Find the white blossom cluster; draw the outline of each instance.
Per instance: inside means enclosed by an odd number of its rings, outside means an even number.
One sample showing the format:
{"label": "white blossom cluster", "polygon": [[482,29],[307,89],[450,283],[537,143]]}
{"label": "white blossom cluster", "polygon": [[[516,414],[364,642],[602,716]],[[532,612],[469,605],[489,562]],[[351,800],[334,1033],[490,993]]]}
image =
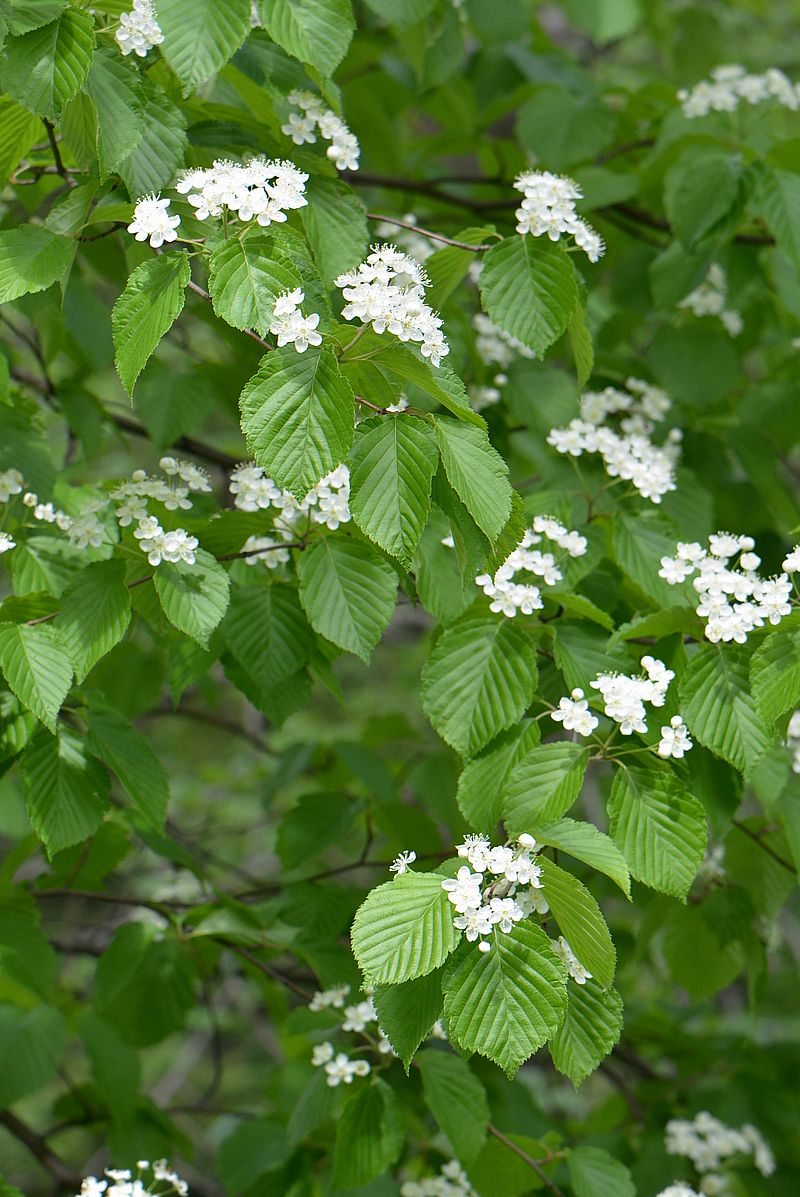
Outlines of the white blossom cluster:
{"label": "white blossom cluster", "polygon": [[[668,687],[675,674],[661,662],[648,654],[641,658],[643,673],[637,676],[612,673],[599,673],[590,684],[602,696],[605,714],[619,724],[621,734],[647,733],[645,703],[657,708],[664,705]],[[565,731],[572,731],[582,736],[590,736],[600,721],[591,712],[583,690],[577,687],[567,696],[561,698],[557,707],[551,713],[551,719],[561,723]],[[677,715],[672,717],[669,724],[661,727],[661,738],[656,750],[661,757],[681,759],[693,746],[683,719]]]}
{"label": "white blossom cluster", "polygon": [[176,184],[176,190],[187,197],[199,220],[220,216],[225,212],[232,213],[245,223],[255,219],[260,226],[286,222],[288,211],[305,207],[308,202],[304,193],[308,175],[300,170],[290,161],[254,157],[241,164],[228,160],[216,160],[210,168],[192,168],[182,173]]}
{"label": "white blossom cluster", "polygon": [[105,526],[97,514],[107,506],[107,500],[101,499],[87,501],[77,516],[72,517],[51,502],[40,502],[36,492],[25,492],[22,497],[23,504],[29,508],[34,519],[43,523],[52,524],[67,536],[71,544],[77,549],[96,548],[102,544],[105,534]]}
{"label": "white blossom cluster", "polygon": [[341,313],[345,320],[357,319],[371,326],[376,333],[390,332],[402,341],[418,343],[422,357],[428,358],[433,366],[438,366],[450,350],[442,330],[442,320],[425,302],[425,290],[430,284],[429,278],[417,261],[392,244],[374,245],[365,262],[336,278],[335,283],[342,291],[346,304]]}
{"label": "white blossom cluster", "polygon": [[536,548],[545,538],[560,549],[569,557],[580,557],[587,551],[587,540],[577,532],[568,530],[556,520],[548,516],[535,516],[531,529],[526,530],[521,541],[492,575],[482,574],[475,577],[475,582],[491,600],[490,611],[512,618],[519,612],[528,616],[544,606],[540,584],[514,581],[519,573],[532,574],[546,586],[554,586],[564,578],[554,553]]}
{"label": "white blossom cluster", "polygon": [[195,552],[199,545],[198,539],[181,528],[166,531],[155,516],[148,516],[141,520],[133,533],[151,566],[155,567],[163,562],[172,563],[184,562],[189,565],[195,565]]}
{"label": "white blossom cluster", "polygon": [[269,331],[277,337],[277,347],[282,347],[292,343],[297,352],[302,353],[310,346],[319,346],[323,339],[317,329],[320,318],[318,312],[305,316],[299,308],[305,298],[303,290],[297,288],[281,295],[276,299]]}
{"label": "white blossom cluster", "polygon": [[660,1192],[656,1197],[708,1197],[708,1195],[701,1191],[699,1192],[683,1181],[678,1181]]}
{"label": "white blossom cluster", "polygon": [[132,221],[127,227],[127,231],[135,236],[136,241],[148,241],[152,248],[159,248],[165,243],[174,242],[178,236],[177,229],[181,222],[180,216],[169,214],[170,199],[152,193],[137,200]]}
{"label": "white blossom cluster", "polygon": [[282,126],[282,132],[291,138],[294,144],[315,143],[317,129],[325,140],[331,142],[326,153],[338,170],[358,171],[360,150],[358,140],[343,120],[324,105],[319,97],[308,91],[294,89],[287,97],[287,102],[299,111],[291,112],[286,124]]}
{"label": "white blossom cluster", "polygon": [[800,85],[794,84],[780,69],[772,68],[761,74],[748,73],[741,65],[723,65],[712,70],[710,79],[702,81],[690,89],[682,89],[677,93],[684,115],[691,119],[704,116],[711,112],[733,112],[743,103],[751,105],[773,100],[789,110],[796,111],[800,106]]}
{"label": "white blossom cluster", "polygon": [[800,774],[800,710],[794,712],[791,717],[787,730],[786,744],[792,755],[792,771],[797,774]]}
{"label": "white blossom cluster", "polygon": [[[298,532],[298,527],[307,524],[320,524],[334,530],[351,519],[349,504],[350,484],[349,467],[341,465],[317,482],[299,503],[288,490],[282,489],[264,472],[263,468],[251,462],[238,466],[230,476],[229,489],[234,498],[234,507],[249,513],[272,508],[279,513],[275,518],[274,529],[284,541],[292,540]],[[261,545],[265,549],[268,553],[268,545]]]}
{"label": "white blossom cluster", "polygon": [[665,1147],[668,1154],[683,1156],[690,1159],[700,1173],[713,1173],[725,1161],[736,1155],[752,1156],[754,1166],[763,1176],[768,1177],[775,1171],[775,1161],[771,1150],[760,1131],[752,1124],[745,1124],[738,1130],[727,1126],[707,1111],[700,1111],[693,1120],[673,1119],[666,1124]]}
{"label": "white blossom cluster", "polygon": [[[662,419],[671,406],[669,398],[661,389],[641,380],[629,378],[626,383],[627,391],[608,386],[601,392],[585,392],[581,399],[581,415],[563,428],[552,428],[546,441],[559,452],[577,458],[586,453],[599,453],[608,475],[631,482],[641,496],[659,504],[665,494],[676,489],[674,470],[677,463],[682,432],[678,429],[670,430],[664,443],[657,446],[651,439],[655,423]],[[619,431],[605,423],[608,417],[625,413],[619,424]]]}
{"label": "white blossom cluster", "polygon": [[124,528],[136,523],[133,534],[153,568],[164,562],[195,565],[198,539],[182,528],[165,530],[157,517],[148,512],[148,500],[160,502],[168,511],[189,510],[193,506],[190,494],[211,492],[211,486],[207,473],[192,462],[164,455],[158,463],[166,478],[148,475],[145,470],[135,470],[130,479],[116,486],[110,495],[118,524]]}
{"label": "white blossom cluster", "polygon": [[120,14],[120,26],[115,32],[115,38],[124,57],[132,53],[144,58],[151,48],[162,43],[164,38],[154,10],[152,0],[132,0],[132,10]]}
{"label": "white blossom cluster", "polygon": [[478,357],[488,366],[500,366],[500,371],[493,376],[491,384],[474,384],[469,387],[469,396],[472,407],[479,411],[500,401],[503,387],[508,383],[508,377],[503,371],[519,356],[528,359],[535,359],[535,354],[522,342],[498,326],[480,311],[473,316],[472,324],[476,331],[475,347]]}
{"label": "white blossom cluster", "polygon": [[416,859],[416,852],[412,850],[411,851],[405,850],[400,853],[391,863],[388,870],[398,876],[400,876],[410,871],[410,866]]}
{"label": "white blossom cluster", "polygon": [[11,535],[5,532],[0,532],[0,555],[16,547],[16,543],[11,536]]}
{"label": "white blossom cluster", "polygon": [[712,263],[704,280],[678,303],[678,308],[690,310],[697,317],[710,316],[717,316],[731,337],[739,336],[743,328],[743,320],[739,311],[727,308],[727,277],[723,268],[718,263]]}
{"label": "white blossom cluster", "polygon": [[[700,597],[695,611],[705,620],[705,637],[713,643],[735,641],[744,644],[750,631],[767,623],[776,625],[793,610],[790,601],[792,585],[787,572],[765,580],[757,572],[762,559],[754,552],[755,543],[752,537],[719,532],[709,537],[707,549],[697,542],[677,542],[675,557],[662,556],[658,575],[672,585],[681,584],[694,574],[692,585]],[[800,546],[796,546],[783,562],[783,570],[792,572],[800,568]]]}
{"label": "white blossom cluster", "polygon": [[477,1197],[466,1174],[458,1161],[454,1159],[442,1165],[439,1176],[422,1178],[418,1181],[406,1181],[400,1188],[401,1197]]}
{"label": "white blossom cluster", "polygon": [[180,1197],[187,1197],[189,1190],[187,1182],[168,1166],[166,1160],[151,1162],[145,1159],[137,1161],[135,1173],[129,1169],[105,1169],[105,1179],[99,1179],[93,1176],[85,1178],[82,1182],[80,1192],[76,1197],[138,1197],[157,1192],[164,1194],[165,1190],[160,1186],[167,1184],[167,1192],[173,1192]]}
{"label": "white blossom cluster", "polygon": [[367,1060],[361,1059],[352,1060],[344,1051],[336,1053],[333,1045],[329,1040],[313,1047],[311,1061],[314,1066],[323,1067],[325,1072],[328,1086],[335,1087],[342,1083],[351,1084],[356,1077],[367,1076],[371,1070],[371,1065]]}
{"label": "white blossom cluster", "polygon": [[605,251],[605,245],[599,234],[585,221],[578,216],[575,207],[575,200],[582,198],[582,190],[572,179],[551,173],[533,170],[520,173],[513,186],[525,196],[516,212],[517,232],[523,235],[541,236],[545,234],[553,241],[557,241],[565,233],[571,236],[592,262],[598,261]]}
{"label": "white blossom cluster", "polygon": [[469,943],[479,940],[479,950],[487,953],[491,948],[491,942],[486,938],[496,929],[508,934],[515,924],[533,912],[546,913],[549,908],[545,898],[536,891],[543,889],[540,866],[534,860],[538,845],[532,836],[524,834],[510,845],[493,846],[485,835],[467,835],[457,849],[459,857],[466,859],[469,864],[460,867],[456,877],[443,880],[442,886],[454,908],[453,925],[464,932]]}
{"label": "white blossom cluster", "polygon": [[580,962],[568,942],[562,935],[553,944],[553,949],[562,961],[570,977],[580,986],[584,986],[588,979],[592,979],[592,975]]}

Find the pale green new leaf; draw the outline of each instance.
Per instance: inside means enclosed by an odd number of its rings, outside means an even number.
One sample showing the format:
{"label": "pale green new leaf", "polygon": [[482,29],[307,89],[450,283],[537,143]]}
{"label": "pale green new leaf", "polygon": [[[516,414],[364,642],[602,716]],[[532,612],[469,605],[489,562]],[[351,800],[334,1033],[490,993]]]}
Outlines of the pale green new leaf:
{"label": "pale green new leaf", "polygon": [[424,1098],[439,1126],[449,1140],[455,1156],[464,1163],[470,1162],[480,1151],[487,1137],[487,1123],[491,1120],[485,1089],[465,1060],[447,1050],[428,1049],[421,1053],[417,1060],[422,1076]]}
{"label": "pale green new leaf", "polygon": [[192,0],[190,20],[188,19],[185,0],[156,0],[155,9],[164,40],[160,48],[167,61],[183,84],[184,95],[188,95],[195,87],[217,72],[232,56],[241,45],[250,31],[250,0]]}
{"label": "pale green new leaf", "polygon": [[422,706],[434,728],[442,738],[464,757],[473,757],[497,735],[517,722],[533,698],[537,675],[534,649],[525,634],[510,621],[489,616],[467,619],[446,630],[440,637],[422,672]]}
{"label": "pale green new leaf", "polygon": [[757,710],[767,730],[772,727],[776,719],[800,706],[800,630],[796,627],[785,626],[770,632],[756,650],[751,658],[749,672],[751,687]]}
{"label": "pale green new leaf", "polygon": [[573,875],[562,869],[546,856],[538,858],[544,884],[543,892],[561,932],[580,962],[605,990],[612,982],[616,964],[616,954],[609,930],[597,903],[587,887]]}
{"label": "pale green new leaf", "polygon": [[130,620],[130,593],[125,582],[125,563],[118,559],[91,563],[75,577],[62,596],[58,615],[54,626],[74,668],[76,681],[81,684],[94,664],[109,652],[124,636]]}
{"label": "pale green new leaf", "polygon": [[534,746],[512,769],[503,790],[502,815],[509,835],[517,836],[538,827],[544,828],[561,817],[577,798],[582,786],[588,760],[588,750],[582,745],[567,740]]}
{"label": "pale green new leaf", "polygon": [[747,777],[770,746],[770,739],[760,719],[748,687],[748,657],[746,651],[735,645],[721,646],[703,643],[691,657],[680,684],[682,712],[691,733],[700,743],[731,764]]}
{"label": "pale green new leaf", "polygon": [[704,810],[698,799],[686,792],[685,785],[668,769],[629,766],[616,771],[608,804],[609,830],[611,837],[624,856],[633,877],[652,888],[685,900],[704,855],[707,841],[707,825]]}
{"label": "pale green new leaf", "polygon": [[527,721],[520,726],[500,735],[479,754],[466,764],[459,778],[456,800],[462,813],[473,829],[479,832],[492,833],[501,816],[503,796],[509,773],[529,751],[539,743],[541,736],[540,725],[533,721]]}
{"label": "pale green new leaf", "polygon": [[0,668],[9,687],[25,707],[54,733],[58,712],[68,693],[72,682],[73,670],[69,656],[53,628],[46,623],[32,625],[0,623]]}
{"label": "pale green new leaf", "polygon": [[436,437],[447,479],[475,521],[491,542],[496,540],[509,518],[512,504],[512,490],[508,477],[508,466],[491,444],[485,431],[459,421],[439,416],[435,422]]}
{"label": "pale green new leaf", "polygon": [[173,181],[183,161],[187,140],[185,115],[169,98],[164,90],[148,76],[142,76],[141,85],[146,114],[144,131],[134,148],[117,169],[132,200],[168,185]]}
{"label": "pale green new leaf", "polygon": [[380,985],[375,987],[373,999],[378,1016],[378,1023],[402,1061],[408,1074],[411,1061],[420,1045],[430,1032],[434,1024],[441,1015],[443,1000],[440,969],[421,977],[396,985]]}
{"label": "pale green new leaf", "polygon": [[69,238],[55,234],[47,228],[26,224],[17,228],[0,232],[0,303],[9,302],[23,295],[42,291],[63,278],[71,263],[74,251],[74,243]]}
{"label": "pale green new leaf", "polygon": [[369,538],[408,567],[425,525],[429,511],[431,483],[438,459],[433,433],[427,424],[410,416],[382,417],[362,421],[359,425],[350,464],[350,506],[355,522]]}
{"label": "pale green new leaf", "polygon": [[341,273],[352,268],[365,258],[369,239],[365,208],[352,189],[341,181],[318,178],[309,181],[306,186],[307,206],[301,209],[301,217],[321,275],[329,284]]}
{"label": "pale green new leaf", "polygon": [[465,387],[461,379],[444,364],[437,368],[417,356],[412,349],[402,344],[390,343],[374,355],[375,364],[416,387],[437,401],[460,420],[485,431],[486,425],[483,417],[470,406]]}
{"label": "pale green new leaf", "polygon": [[175,564],[162,562],[155,570],[154,583],[164,614],[172,625],[190,637],[203,647],[207,647],[211,634],[220,623],[228,607],[230,580],[225,569],[203,550],[197,550],[195,563],[191,565],[181,562]]}
{"label": "pale green new leaf", "polygon": [[307,664],[311,650],[311,636],[307,621],[299,602],[296,588],[281,584],[266,586],[235,587],[222,631],[227,646],[239,663],[265,689],[275,687]]}
{"label": "pale green new leaf", "polygon": [[351,0],[259,0],[259,19],[274,41],[293,57],[314,67],[324,76],[331,76],[346,54],[355,29]]}
{"label": "pale green new leaf", "polygon": [[292,346],[271,352],[263,358],[258,371],[248,382],[240,398],[242,425],[249,448],[256,460],[275,481],[301,498],[323,477],[347,458],[352,447],[354,434],[354,401],[352,391],[340,372],[334,355],[326,349],[310,349],[299,355]]}
{"label": "pale green new leaf", "polygon": [[570,984],[566,1017],[549,1046],[551,1057],[557,1070],[568,1077],[577,1088],[598,1066],[620,1039],[623,1025],[623,1002],[614,988],[604,990],[591,978],[584,985]]}
{"label": "pale green new leaf", "polygon": [[57,121],[62,108],[79,90],[85,81],[90,67],[94,50],[94,22],[89,14],[71,7],[49,23],[8,40],[5,49],[5,63],[0,76],[4,90],[25,107],[38,115]]}
{"label": "pale green new leaf", "polygon": [[94,704],[89,707],[87,747],[116,775],[138,814],[157,831],[163,829],[169,800],[169,781],[167,772],[153,751],[148,740],[124,715],[108,706]]}
{"label": "pale green new leaf", "polygon": [[84,742],[76,733],[62,726],[56,736],[41,730],[24,751],[21,764],[24,797],[31,825],[44,844],[49,856],[75,844],[81,843],[96,832],[101,823],[108,804],[108,776],[97,761],[86,755]]}
{"label": "pale green new leaf", "polygon": [[398,984],[427,974],[438,968],[458,944],[460,933],[453,925],[453,908],[442,885],[443,877],[437,873],[408,872],[372,890],[357,911],[351,933],[352,950],[367,982],[371,984]]}
{"label": "pale green new leaf", "polygon": [[538,841],[568,854],[608,876],[630,897],[630,874],[624,858],[612,840],[591,823],[562,818],[555,822],[543,827],[533,823],[532,832]]}
{"label": "pale green new leaf", "polygon": [[372,1082],[359,1087],[348,1099],[336,1124],[336,1142],[333,1155],[333,1184],[336,1189],[358,1189],[386,1173],[397,1160],[402,1150],[404,1140],[396,1097],[392,1089],[381,1078],[375,1078]]}
{"label": "pale green new leaf", "polygon": [[[132,153],[144,134],[145,126],[144,98],[139,72],[133,65],[122,58],[116,46],[100,45],[97,50],[84,88],[93,101],[97,112],[97,152],[101,178],[106,178]],[[148,110],[147,123],[151,119]]]}
{"label": "pale green new leaf", "polygon": [[301,602],[313,628],[339,647],[360,657],[363,661],[368,662],[395,609],[397,577],[393,568],[380,556],[361,542],[340,535],[323,537],[302,554],[299,565]]}
{"label": "pale green new leaf", "polygon": [[444,1008],[450,1038],[464,1050],[477,1052],[496,1062],[511,1077],[519,1066],[555,1034],[564,1018],[567,1002],[566,974],[545,933],[537,927],[518,922],[508,935],[495,930],[490,941],[491,949],[485,953],[479,951],[477,945],[467,943],[446,970],[443,985],[445,996]]}
{"label": "pale green new leaf", "polygon": [[190,278],[190,266],[186,251],[165,253],[142,263],[131,273],[124,291],[114,305],[112,313],[112,328],[115,351],[115,363],[120,378],[128,393],[132,394],[138,376],[163,337],[182,311],[185,300],[185,291]]}
{"label": "pale green new leaf", "polygon": [[603,1149],[590,1146],[580,1146],[570,1149],[567,1160],[572,1187],[576,1197],[636,1197],[636,1188],[628,1168]]}
{"label": "pale green new leaf", "polygon": [[574,267],[562,246],[556,245],[543,238],[513,234],[487,251],[479,281],[483,305],[490,318],[502,328],[540,355],[567,329],[578,299]]}
{"label": "pale green new leaf", "polygon": [[0,185],[4,185],[33,144],[37,141],[41,127],[40,121],[26,109],[6,96],[0,98]]}
{"label": "pale green new leaf", "polygon": [[254,329],[262,336],[267,336],[277,295],[301,286],[299,275],[284,263],[276,263],[270,259],[273,239],[263,234],[240,239],[233,238],[220,242],[212,253],[209,264],[209,288],[215,313],[237,329]]}

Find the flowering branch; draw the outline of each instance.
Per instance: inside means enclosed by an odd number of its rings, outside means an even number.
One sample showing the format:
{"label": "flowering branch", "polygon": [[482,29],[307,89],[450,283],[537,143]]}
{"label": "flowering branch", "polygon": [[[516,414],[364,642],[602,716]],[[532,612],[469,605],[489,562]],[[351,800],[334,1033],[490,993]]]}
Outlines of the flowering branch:
{"label": "flowering branch", "polygon": [[366,214],[369,219],[396,226],[411,231],[429,239],[437,241],[453,247],[477,253],[487,250],[492,247],[490,243],[473,244],[446,236],[407,221],[376,213],[367,212]]}

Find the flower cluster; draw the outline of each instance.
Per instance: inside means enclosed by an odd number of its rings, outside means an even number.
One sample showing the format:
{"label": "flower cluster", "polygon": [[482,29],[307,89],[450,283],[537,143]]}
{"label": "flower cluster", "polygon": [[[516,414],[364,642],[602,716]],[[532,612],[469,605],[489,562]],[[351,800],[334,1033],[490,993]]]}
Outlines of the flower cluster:
{"label": "flower cluster", "polygon": [[645,674],[635,676],[612,673],[600,673],[590,684],[592,688],[598,690],[603,700],[606,715],[619,724],[621,734],[647,733],[645,702],[657,708],[664,705],[669,684],[675,675],[660,661],[647,654],[640,661]]}
{"label": "flower cluster", "polygon": [[493,846],[485,835],[468,835],[456,849],[459,856],[469,862],[459,869],[456,877],[443,880],[442,885],[454,910],[453,925],[464,932],[469,943],[478,940],[481,953],[489,951],[492,943],[486,938],[497,928],[504,933],[509,933],[515,923],[534,912],[547,913],[547,901],[537,891],[543,888],[540,868],[535,859],[537,844],[532,836],[524,834],[510,845]]}
{"label": "flower cluster", "polygon": [[141,550],[146,553],[149,564],[155,568],[163,561],[169,563],[183,562],[189,565],[195,565],[195,552],[199,544],[198,540],[181,528],[166,531],[155,516],[147,516],[140,521],[133,534],[139,542]]}
{"label": "flower cluster", "polygon": [[[179,1197],[187,1197],[189,1190],[187,1182],[168,1166],[166,1160],[155,1161],[151,1164],[149,1160],[138,1160],[135,1173],[128,1169],[105,1169],[105,1179],[99,1179],[93,1176],[85,1178],[82,1182],[79,1197],[138,1197],[157,1192],[164,1194],[165,1190],[159,1187],[166,1184],[169,1192],[174,1192]],[[145,1181],[148,1171],[151,1175],[146,1185]]]}
{"label": "flower cluster", "polygon": [[20,471],[14,468],[0,472],[0,502],[5,503],[12,497],[23,492],[24,486],[24,479]]}
{"label": "flower cluster", "polygon": [[349,504],[350,484],[349,468],[342,464],[322,478],[299,503],[289,491],[281,488],[254,463],[247,463],[236,468],[231,474],[229,486],[236,508],[250,513],[271,508],[279,512],[274,521],[274,528],[284,540],[292,540],[302,524],[323,524],[333,531],[351,519]]}
{"label": "flower cluster", "polygon": [[545,234],[553,241],[558,241],[563,233],[569,234],[586,254],[591,262],[596,262],[605,253],[605,245],[599,234],[586,222],[579,217],[575,209],[575,200],[582,198],[582,190],[572,179],[547,172],[527,171],[519,175],[514,184],[515,188],[525,196],[516,212],[517,232],[523,235],[541,236]]}
{"label": "flower cluster", "polygon": [[477,333],[475,347],[478,357],[489,367],[500,366],[502,370],[494,375],[490,384],[474,384],[469,387],[469,396],[472,407],[479,411],[500,401],[502,394],[502,388],[508,383],[508,377],[503,371],[517,356],[532,359],[536,356],[526,345],[491,321],[484,313],[480,312],[473,317],[472,323]]}
{"label": "flower cluster", "polygon": [[77,549],[97,548],[104,542],[105,526],[97,514],[107,506],[107,501],[103,499],[92,500],[86,503],[76,517],[69,515],[51,502],[40,502],[36,492],[26,492],[22,498],[23,504],[30,509],[34,519],[44,523],[52,524],[67,536],[71,544]]}
{"label": "flower cluster", "polygon": [[[655,422],[660,421],[672,404],[663,391],[641,380],[628,378],[626,392],[610,386],[601,392],[587,392],[581,398],[581,417],[573,419],[565,428],[553,428],[548,435],[547,442],[559,452],[578,458],[584,453],[599,453],[608,475],[630,481],[641,496],[659,504],[665,494],[676,489],[674,471],[679,455],[679,445],[682,435],[679,429],[671,429],[661,447],[654,444],[651,438]],[[607,417],[625,413],[619,424],[619,431],[605,424]]]}
{"label": "flower cluster", "polygon": [[245,563],[250,566],[255,566],[259,563],[263,563],[268,569],[276,569],[282,564],[288,563],[291,557],[290,551],[286,544],[269,536],[260,536],[250,535],[242,547],[242,552],[246,554]]}
{"label": "flower cluster", "polygon": [[758,1129],[750,1124],[745,1124],[738,1130],[727,1126],[707,1111],[700,1111],[693,1120],[673,1119],[666,1124],[665,1147],[668,1154],[683,1156],[690,1159],[700,1173],[713,1172],[726,1160],[737,1155],[752,1156],[755,1168],[766,1178],[775,1171],[775,1163],[771,1149]]}
{"label": "flower cluster", "polygon": [[303,291],[298,288],[281,295],[276,299],[269,331],[277,337],[277,344],[279,348],[292,343],[297,352],[302,353],[310,346],[319,346],[322,342],[322,336],[316,331],[320,318],[316,312],[305,317],[300,309],[305,297]]}
{"label": "flower cluster", "polygon": [[752,74],[739,65],[726,65],[715,68],[711,73],[711,78],[700,82],[690,89],[682,89],[678,93],[684,115],[691,119],[704,116],[711,112],[734,112],[742,102],[752,105],[771,100],[788,109],[794,111],[800,107],[800,85],[793,84],[783,72],[776,68],[771,68],[762,74]]}
{"label": "flower cluster", "polygon": [[587,980],[592,978],[592,974],[583,966],[574,953],[569,943],[563,936],[559,936],[558,940],[553,943],[553,949],[562,961],[570,977],[580,986],[584,986]]}
{"label": "flower cluster", "polygon": [[313,1047],[311,1061],[314,1066],[323,1067],[326,1074],[328,1087],[337,1087],[340,1083],[351,1084],[355,1077],[367,1076],[371,1070],[371,1066],[369,1062],[363,1059],[351,1060],[349,1056],[343,1052],[336,1053],[333,1045],[329,1040]]}
{"label": "flower cluster", "polygon": [[148,240],[152,248],[160,248],[163,244],[175,241],[178,237],[177,228],[181,224],[180,216],[170,214],[168,210],[171,200],[152,193],[137,200],[132,221],[127,227],[127,231],[135,236],[136,241]]}
{"label": "flower cluster", "polygon": [[194,168],[184,172],[176,184],[176,190],[187,197],[198,219],[203,220],[230,212],[246,222],[255,219],[260,226],[286,222],[287,211],[302,208],[308,204],[304,192],[308,176],[289,161],[254,157],[242,164],[227,160],[216,160],[211,168]]}
{"label": "flower cluster", "polygon": [[412,850],[410,851],[402,851],[392,862],[389,867],[389,871],[393,873],[398,877],[410,871],[410,866],[416,859],[416,852]]}
{"label": "flower cluster", "polygon": [[792,715],[787,730],[786,744],[792,756],[792,771],[797,774],[800,774],[800,711],[795,711]]}
{"label": "flower cluster", "polygon": [[134,471],[129,480],[119,484],[109,494],[115,506],[117,520],[122,528],[148,517],[148,500],[159,502],[169,511],[192,509],[191,495],[197,493],[210,493],[211,487],[207,473],[192,462],[164,455],[159,462],[159,467],[167,477],[163,478],[149,475],[142,469]]}
{"label": "flower cluster", "polygon": [[423,1178],[418,1181],[406,1181],[400,1188],[401,1197],[477,1197],[466,1174],[458,1161],[454,1159],[442,1165],[439,1176]]}
{"label": "flower cluster", "polygon": [[120,14],[120,25],[114,36],[124,57],[132,53],[144,58],[151,48],[162,43],[164,39],[153,8],[152,0],[133,0],[131,11]]}
{"label": "flower cluster", "polygon": [[711,263],[705,279],[679,302],[678,308],[690,310],[696,317],[717,316],[731,337],[736,337],[742,332],[743,322],[740,312],[726,307],[727,297],[727,278],[724,270],[718,263]]}
{"label": "flower cluster", "polygon": [[421,354],[436,367],[449,352],[449,346],[441,330],[442,320],[425,302],[424,295],[430,281],[419,263],[393,245],[374,245],[366,261],[336,278],[335,283],[342,291],[346,304],[341,313],[345,320],[359,319],[380,334],[388,331],[404,342],[418,342]]}
{"label": "flower cluster", "polygon": [[557,708],[551,712],[551,718],[555,721],[561,723],[565,731],[573,731],[582,736],[589,736],[597,727],[600,720],[589,711],[589,703],[581,688],[574,688],[568,697],[562,697]]}
{"label": "flower cluster", "polygon": [[358,140],[343,120],[323,104],[319,97],[307,91],[295,89],[287,97],[288,103],[300,111],[290,113],[286,124],[282,126],[282,132],[291,138],[295,144],[316,143],[316,129],[325,140],[331,142],[326,153],[338,170],[358,171],[360,150]]}
{"label": "flower cluster", "polygon": [[484,574],[476,576],[475,582],[491,600],[490,611],[512,618],[519,612],[528,615],[543,607],[542,593],[539,584],[514,581],[518,573],[532,574],[546,586],[554,586],[564,577],[554,553],[532,547],[542,543],[544,537],[570,557],[578,557],[586,552],[587,540],[575,531],[570,531],[550,516],[535,516],[532,528],[527,530],[518,545],[492,575]]}
{"label": "flower cluster", "polygon": [[704,1193],[696,1191],[689,1185],[682,1181],[670,1185],[655,1196],[658,1197],[708,1197]]}
{"label": "flower cluster", "polygon": [[0,555],[12,549],[16,546],[16,543],[8,533],[4,532],[0,532]]}
{"label": "flower cluster", "polygon": [[[696,542],[677,542],[675,557],[661,557],[659,575],[672,585],[680,584],[696,573],[692,583],[699,596],[696,612],[705,620],[705,637],[713,643],[734,641],[745,644],[749,632],[767,622],[776,626],[792,609],[790,601],[792,584],[786,572],[764,580],[757,571],[762,559],[754,552],[755,542],[751,537],[722,532],[709,536],[708,549]],[[784,571],[793,571],[800,568],[800,546],[796,546],[783,562]]]}

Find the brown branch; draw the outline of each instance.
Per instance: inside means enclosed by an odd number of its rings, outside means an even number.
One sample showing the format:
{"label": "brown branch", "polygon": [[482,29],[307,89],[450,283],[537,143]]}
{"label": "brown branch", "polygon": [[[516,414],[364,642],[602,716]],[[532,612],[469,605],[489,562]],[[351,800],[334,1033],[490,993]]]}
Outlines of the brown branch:
{"label": "brown branch", "polygon": [[182,902],[173,900],[155,901],[130,895],[121,895],[107,891],[75,889],[67,887],[56,887],[49,889],[38,889],[32,888],[28,891],[36,899],[51,899],[72,898],[109,904],[132,906],[146,908],[165,916],[174,910],[190,909],[199,904],[195,902]]}
{"label": "brown branch", "polygon": [[490,1134],[512,1151],[530,1167],[532,1168],[543,1183],[556,1197],[565,1197],[562,1191],[546,1174],[540,1162],[531,1156],[504,1134],[491,1123],[487,1123],[487,1129]]}
{"label": "brown branch", "polygon": [[398,219],[377,213],[366,212],[369,219],[386,223],[414,232],[426,238],[440,242],[450,246],[477,253],[490,249],[492,244],[474,244],[451,238],[407,221]]}
{"label": "brown branch", "polygon": [[0,1111],[0,1124],[15,1138],[26,1147],[44,1169],[57,1181],[59,1186],[77,1192],[80,1187],[82,1179],[80,1175],[72,1170],[50,1147],[45,1138],[37,1133],[9,1110]]}
{"label": "brown branch", "polygon": [[53,124],[47,118],[43,118],[43,122],[47,132],[48,139],[54,160],[56,171],[65,181],[71,187],[76,186],[76,182],[64,164],[61,155]]}
{"label": "brown branch", "polygon": [[299,985],[293,980],[259,959],[247,949],[236,943],[223,937],[214,937],[219,943],[271,979],[283,985],[306,1002],[313,996],[311,992]]}
{"label": "brown branch", "polygon": [[738,820],[734,818],[731,824],[755,843],[778,864],[794,876],[797,872],[793,864],[777,852],[757,833]]}
{"label": "brown branch", "polygon": [[215,727],[232,735],[238,736],[245,739],[257,749],[269,755],[273,755],[273,751],[257,733],[249,731],[244,727],[232,720],[228,720],[212,713],[185,707],[160,707],[144,714],[141,718],[146,719],[165,717],[180,717]]}
{"label": "brown branch", "polygon": [[[261,346],[267,350],[273,350],[274,346],[262,338],[252,329],[247,328],[242,330],[247,336],[254,340]],[[191,279],[188,284],[190,290],[208,302],[212,302],[212,298],[209,292],[197,284]]]}

